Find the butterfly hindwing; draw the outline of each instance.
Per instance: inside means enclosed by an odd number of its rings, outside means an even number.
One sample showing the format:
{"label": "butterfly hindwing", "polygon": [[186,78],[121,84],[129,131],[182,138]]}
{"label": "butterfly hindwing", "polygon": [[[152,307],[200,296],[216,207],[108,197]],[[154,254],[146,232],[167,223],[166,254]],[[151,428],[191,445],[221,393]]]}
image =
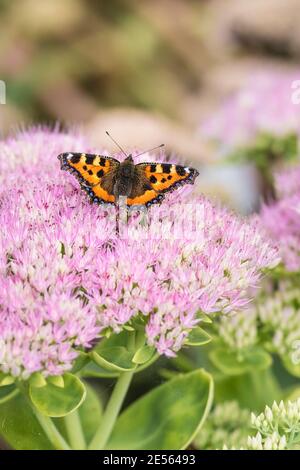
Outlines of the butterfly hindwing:
{"label": "butterfly hindwing", "polygon": [[163,194],[158,194],[154,189],[150,188],[145,189],[139,193],[138,188],[134,187],[129,197],[127,197],[127,206],[131,207],[132,206],[144,206],[148,207],[153,204],[158,203],[159,203],[163,200],[164,196]]}
{"label": "butterfly hindwing", "polygon": [[73,174],[79,181],[82,188],[86,191],[93,202],[100,203],[115,203],[115,198],[113,193],[114,177],[120,164],[119,161],[111,157],[103,156],[95,154],[79,153],[64,153],[57,156],[61,163],[61,169],[68,171]]}
{"label": "butterfly hindwing", "polygon": [[151,204],[160,203],[163,199],[165,193],[170,192],[185,184],[193,184],[198,175],[198,171],[192,168],[168,163],[143,163],[135,165],[136,173],[136,182],[133,186],[132,192],[127,200],[127,205],[131,206],[136,205],[143,205],[150,206]]}

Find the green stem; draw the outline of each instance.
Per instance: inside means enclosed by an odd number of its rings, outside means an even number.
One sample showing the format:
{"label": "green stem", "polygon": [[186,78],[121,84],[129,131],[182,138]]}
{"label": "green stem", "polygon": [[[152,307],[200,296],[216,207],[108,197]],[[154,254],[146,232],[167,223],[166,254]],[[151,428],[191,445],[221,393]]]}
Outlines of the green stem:
{"label": "green stem", "polygon": [[48,417],[39,413],[37,409],[33,406],[32,405],[32,409],[36,417],[48,438],[55,448],[55,449],[60,450],[71,450],[69,446],[65,440],[61,435],[55,426],[52,420]]}
{"label": "green stem", "polygon": [[77,410],[76,410],[69,414],[64,417],[64,421],[66,428],[69,442],[70,442],[72,449],[77,450],[83,450],[86,448],[86,444],[84,435],[82,429],[80,418]]}
{"label": "green stem", "polygon": [[129,372],[125,372],[120,375],[110,398],[107,405],[100,425],[96,433],[89,446],[89,450],[103,450],[110,436],[119,413],[134,373],[133,370]]}
{"label": "green stem", "polygon": [[50,417],[41,414],[31,401],[28,395],[28,390],[25,384],[21,382],[17,383],[18,388],[23,395],[27,401],[32,410],[32,411],[49,440],[56,450],[71,450],[68,444],[58,430],[53,422]]}
{"label": "green stem", "polygon": [[[113,391],[108,402],[100,425],[88,447],[89,450],[102,450],[107,443],[112,431],[119,413],[133,376],[135,371],[129,371],[121,373],[116,383]],[[129,335],[128,346],[129,350],[134,348],[136,339],[136,335],[134,331]]]}

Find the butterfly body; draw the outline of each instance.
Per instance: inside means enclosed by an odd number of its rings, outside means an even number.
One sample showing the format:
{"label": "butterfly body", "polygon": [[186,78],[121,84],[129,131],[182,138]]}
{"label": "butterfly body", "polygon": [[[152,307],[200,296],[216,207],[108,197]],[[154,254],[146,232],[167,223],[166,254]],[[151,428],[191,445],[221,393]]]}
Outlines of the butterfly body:
{"label": "butterfly body", "polygon": [[114,181],[113,192],[116,199],[120,196],[130,196],[134,184],[135,174],[135,167],[132,156],[130,154],[124,161],[120,163],[119,167],[116,171],[116,176],[115,174]]}
{"label": "butterfly body", "polygon": [[61,163],[61,169],[70,172],[78,179],[83,190],[87,192],[92,201],[99,204],[109,203],[110,204],[117,204],[120,196],[127,196],[127,206],[144,206],[148,207],[153,204],[160,203],[163,199],[165,194],[172,191],[185,184],[193,184],[198,175],[198,171],[192,168],[168,163],[156,163],[152,162],[135,164],[131,154],[122,162],[114,158],[95,154],[75,153],[62,153],[58,157]]}

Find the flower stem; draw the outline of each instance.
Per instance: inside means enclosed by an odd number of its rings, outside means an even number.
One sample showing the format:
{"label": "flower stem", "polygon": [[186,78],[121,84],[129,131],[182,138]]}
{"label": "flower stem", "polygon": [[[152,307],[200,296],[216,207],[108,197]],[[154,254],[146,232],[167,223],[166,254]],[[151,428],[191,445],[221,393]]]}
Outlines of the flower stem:
{"label": "flower stem", "polygon": [[[119,413],[133,376],[135,371],[135,370],[121,373],[116,383],[113,391],[108,402],[100,425],[88,447],[89,450],[102,450],[107,443],[112,431]],[[136,343],[136,332],[134,331],[128,336],[128,348],[129,350],[133,349]]]}
{"label": "flower stem", "polygon": [[66,428],[69,442],[73,450],[83,450],[86,448],[86,444],[84,435],[82,429],[80,418],[77,410],[76,410],[69,414],[64,417],[64,421]]}
{"label": "flower stem", "polygon": [[51,418],[40,413],[36,407],[34,406],[29,397],[27,387],[21,381],[17,385],[19,390],[23,395],[30,407],[33,413],[49,440],[56,450],[72,450],[68,444],[60,433],[51,419]]}
{"label": "flower stem", "polygon": [[103,450],[110,436],[117,418],[131,381],[135,371],[128,371],[121,374],[118,379],[114,389],[106,407],[101,423],[97,431],[88,448],[91,450]]}
{"label": "flower stem", "polygon": [[48,438],[55,448],[55,449],[60,450],[71,450],[69,446],[63,437],[59,432],[51,419],[51,418],[41,414],[33,405],[32,409],[36,417]]}

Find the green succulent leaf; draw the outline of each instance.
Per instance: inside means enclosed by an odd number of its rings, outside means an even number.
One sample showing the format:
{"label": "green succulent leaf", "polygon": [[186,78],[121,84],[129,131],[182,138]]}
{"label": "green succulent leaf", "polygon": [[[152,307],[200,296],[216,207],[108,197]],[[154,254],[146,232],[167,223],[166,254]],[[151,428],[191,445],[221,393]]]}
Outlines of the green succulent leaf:
{"label": "green succulent leaf", "polygon": [[294,376],[299,378],[300,376],[300,364],[294,364],[291,360],[290,358],[282,358],[282,362],[287,371]]}
{"label": "green succulent leaf", "polygon": [[47,382],[52,384],[58,387],[63,388],[64,388],[65,384],[64,381],[64,377],[62,376],[50,376],[48,377],[47,378]]}
{"label": "green succulent leaf", "polygon": [[21,393],[15,393],[11,400],[0,403],[0,433],[4,440],[13,448],[19,450],[53,450],[54,448],[48,439],[38,421],[34,415],[27,401]]}
{"label": "green succulent leaf", "polygon": [[5,387],[5,386],[13,384],[15,381],[14,377],[11,376],[0,372],[0,387]]}
{"label": "green succulent leaf", "polygon": [[29,380],[31,387],[41,388],[47,385],[47,382],[45,378],[41,373],[37,372],[33,374],[32,374]]}
{"label": "green succulent leaf", "polygon": [[81,369],[80,374],[81,377],[86,378],[114,378],[119,376],[120,372],[120,371],[113,370],[109,370],[105,369],[95,362],[91,361],[91,362]]}
{"label": "green succulent leaf", "polygon": [[155,348],[151,346],[147,345],[143,345],[142,347],[137,350],[133,357],[132,362],[136,364],[144,364],[151,360],[151,359],[155,353]]}
{"label": "green succulent leaf", "polygon": [[130,331],[125,330],[118,334],[113,333],[107,338],[102,339],[96,347],[89,353],[90,357],[100,368],[110,372],[118,372],[118,373],[135,369],[137,365],[132,362],[135,352],[134,346],[127,346],[131,344],[130,338],[134,338],[134,334]]}
{"label": "green succulent leaf", "polygon": [[127,371],[135,369],[136,365],[132,362],[134,353],[123,346],[115,346],[117,347],[103,348],[97,352],[95,351],[91,352],[91,358],[102,368],[111,371]]}
{"label": "green succulent leaf", "polygon": [[18,390],[15,386],[14,384],[9,384],[11,385],[8,385],[0,387],[0,404],[4,403],[9,400],[13,398],[17,393],[18,395]]}
{"label": "green succulent leaf", "polygon": [[89,354],[81,351],[80,350],[79,354],[74,363],[71,372],[74,374],[78,372],[83,368],[90,362],[90,358]]}
{"label": "green succulent leaf", "polygon": [[60,417],[65,416],[78,408],[85,398],[86,394],[85,386],[80,380],[79,378],[69,373],[63,375],[64,381],[64,388],[48,381],[44,387],[36,387],[29,384],[29,395],[36,408],[44,415],[52,417]]}
{"label": "green succulent leaf", "polygon": [[225,348],[220,347],[212,350],[209,356],[212,363],[216,367],[222,372],[227,375],[238,375],[246,373],[246,372],[262,370],[269,368],[272,363],[272,358],[270,354],[261,349],[257,348],[246,351],[239,355],[236,351],[231,351]]}
{"label": "green succulent leaf", "polygon": [[204,422],[211,406],[213,395],[213,383],[212,378],[208,373],[201,369],[177,377],[152,390],[127,408],[119,417],[107,446],[107,449],[155,449],[159,450],[176,449],[186,449]]}
{"label": "green succulent leaf", "polygon": [[102,338],[97,345],[93,349],[93,351],[99,352],[103,349],[107,349],[111,347],[127,347],[130,342],[130,336],[131,338],[133,334],[130,328],[130,331],[126,330],[123,331],[117,334],[116,333],[112,333],[106,338]]}
{"label": "green succulent leaf", "polygon": [[204,314],[201,310],[201,312],[197,314],[197,316],[201,321],[202,322],[208,324],[212,324],[213,322],[212,317],[206,314]]}
{"label": "green succulent leaf", "polygon": [[209,343],[212,339],[212,338],[206,331],[199,327],[197,327],[192,330],[189,334],[187,340],[185,344],[192,346],[201,346]]}
{"label": "green succulent leaf", "polygon": [[299,386],[295,386],[289,389],[288,390],[284,397],[284,401],[295,401],[299,399],[300,397],[300,388]]}
{"label": "green succulent leaf", "polygon": [[223,375],[215,379],[215,402],[220,403],[233,400],[238,401],[242,408],[247,408],[253,411],[261,411],[267,405],[272,405],[273,401],[280,401],[283,397],[281,387],[273,373],[271,366],[270,368],[259,371],[253,371],[238,375]]}

